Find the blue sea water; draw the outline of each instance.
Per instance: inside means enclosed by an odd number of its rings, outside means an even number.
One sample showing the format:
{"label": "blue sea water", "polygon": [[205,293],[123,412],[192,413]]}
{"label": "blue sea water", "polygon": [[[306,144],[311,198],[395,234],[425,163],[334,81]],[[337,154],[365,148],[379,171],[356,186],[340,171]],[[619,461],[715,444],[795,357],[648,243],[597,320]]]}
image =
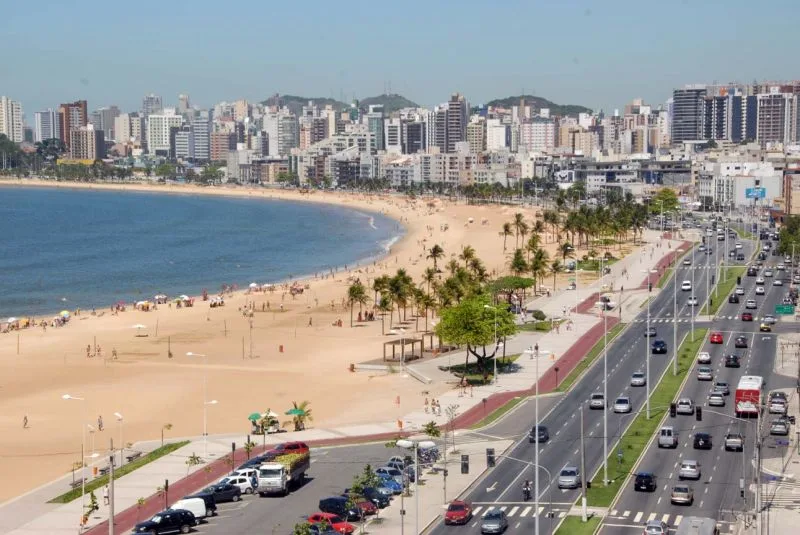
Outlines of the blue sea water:
{"label": "blue sea water", "polygon": [[338,206],[276,200],[100,190],[0,187],[0,318],[50,313],[65,309],[107,307],[116,302],[148,299],[157,293],[199,295],[204,288],[212,295],[224,284],[237,284],[243,289],[251,282],[276,282],[378,257],[404,230],[392,218]]}

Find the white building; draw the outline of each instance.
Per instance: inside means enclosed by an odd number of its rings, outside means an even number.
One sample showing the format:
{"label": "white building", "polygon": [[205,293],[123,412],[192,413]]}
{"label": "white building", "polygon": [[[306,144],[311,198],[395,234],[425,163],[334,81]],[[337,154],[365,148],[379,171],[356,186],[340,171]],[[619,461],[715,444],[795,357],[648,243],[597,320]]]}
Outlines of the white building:
{"label": "white building", "polygon": [[199,160],[206,161],[210,159],[210,135],[212,124],[209,111],[200,111],[192,120],[192,130],[194,141],[194,159]]}
{"label": "white building", "polygon": [[195,160],[195,140],[193,131],[191,127],[187,125],[182,127],[175,135],[175,157],[184,160]]}
{"label": "white building", "polygon": [[174,127],[179,128],[183,125],[183,117],[175,112],[175,108],[166,108],[162,113],[149,115],[147,119],[147,141],[148,151],[150,154],[169,155],[170,147],[170,129]]}
{"label": "white building", "polygon": [[21,102],[12,100],[5,96],[0,96],[0,134],[4,134],[12,141],[16,143],[22,143],[24,140],[23,123],[23,112]]}
{"label": "white building", "polygon": [[146,130],[144,121],[139,113],[135,112],[118,115],[114,120],[115,142],[123,144],[131,144],[141,146],[143,139],[143,134]]}
{"label": "white building", "polygon": [[493,118],[486,121],[486,150],[489,152],[499,151],[509,147],[510,138],[508,125],[501,123],[500,119]]}
{"label": "white building", "polygon": [[551,152],[555,147],[555,125],[553,120],[538,118],[533,119],[520,125],[520,143],[519,150],[527,152]]}
{"label": "white building", "polygon": [[740,207],[752,204],[753,200],[747,198],[747,190],[751,188],[764,188],[765,195],[761,202],[766,205],[772,204],[775,199],[782,197],[782,191],[783,179],[781,171],[773,167],[772,163],[755,161],[743,162],[706,162],[697,175],[697,190],[701,201],[705,204],[716,204],[722,206],[731,206]]}
{"label": "white building", "polygon": [[403,124],[399,118],[392,118],[384,121],[384,126],[385,130],[384,135],[384,144],[386,152],[390,154],[402,154],[404,142],[403,137]]}
{"label": "white building", "polygon": [[52,109],[48,109],[43,111],[35,112],[34,117],[34,142],[41,142],[48,139],[58,138],[60,130],[59,125],[59,116],[58,112]]}

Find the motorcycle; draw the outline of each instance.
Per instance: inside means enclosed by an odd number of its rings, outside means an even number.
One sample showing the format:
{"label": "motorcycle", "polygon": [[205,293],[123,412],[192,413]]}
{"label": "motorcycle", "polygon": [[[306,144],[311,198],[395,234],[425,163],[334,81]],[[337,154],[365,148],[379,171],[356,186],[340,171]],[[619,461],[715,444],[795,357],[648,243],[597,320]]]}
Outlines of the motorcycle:
{"label": "motorcycle", "polygon": [[531,498],[531,489],[527,487],[524,487],[523,490],[523,497],[526,502],[530,500]]}

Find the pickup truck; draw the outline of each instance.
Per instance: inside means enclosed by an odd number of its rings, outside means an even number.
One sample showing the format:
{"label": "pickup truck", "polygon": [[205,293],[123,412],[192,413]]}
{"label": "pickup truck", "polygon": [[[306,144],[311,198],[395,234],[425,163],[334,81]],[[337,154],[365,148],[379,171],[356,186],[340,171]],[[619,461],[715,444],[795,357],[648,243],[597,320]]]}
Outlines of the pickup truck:
{"label": "pickup truck", "polygon": [[261,497],[269,495],[287,495],[292,489],[301,486],[306,473],[310,468],[310,453],[303,453],[278,455],[272,461],[261,464],[258,471],[258,492]]}

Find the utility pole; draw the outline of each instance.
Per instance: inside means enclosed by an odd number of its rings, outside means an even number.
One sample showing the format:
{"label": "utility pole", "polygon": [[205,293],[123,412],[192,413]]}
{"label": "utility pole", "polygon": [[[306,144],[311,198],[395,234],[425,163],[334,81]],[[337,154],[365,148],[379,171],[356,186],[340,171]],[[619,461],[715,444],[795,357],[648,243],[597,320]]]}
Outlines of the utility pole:
{"label": "utility pole", "polygon": [[582,514],[582,522],[588,522],[588,516],[586,492],[586,486],[587,484],[585,472],[585,455],[584,432],[584,414],[583,403],[580,404],[580,438],[581,460],[581,492]]}
{"label": "utility pole", "polygon": [[115,498],[114,493],[114,473],[115,455],[113,443],[113,438],[110,439],[109,475],[109,500],[108,535],[115,535],[114,516],[114,502]]}

